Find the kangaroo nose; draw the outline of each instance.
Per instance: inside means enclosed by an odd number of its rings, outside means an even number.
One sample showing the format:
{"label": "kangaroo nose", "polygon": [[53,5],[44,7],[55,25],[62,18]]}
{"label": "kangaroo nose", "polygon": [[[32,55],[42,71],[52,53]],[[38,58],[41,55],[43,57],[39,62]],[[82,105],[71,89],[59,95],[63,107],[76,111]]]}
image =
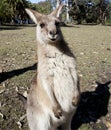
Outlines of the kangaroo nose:
{"label": "kangaroo nose", "polygon": [[49,32],[51,36],[53,33],[52,31]]}
{"label": "kangaroo nose", "polygon": [[57,33],[57,31],[49,31],[49,34],[54,37]]}

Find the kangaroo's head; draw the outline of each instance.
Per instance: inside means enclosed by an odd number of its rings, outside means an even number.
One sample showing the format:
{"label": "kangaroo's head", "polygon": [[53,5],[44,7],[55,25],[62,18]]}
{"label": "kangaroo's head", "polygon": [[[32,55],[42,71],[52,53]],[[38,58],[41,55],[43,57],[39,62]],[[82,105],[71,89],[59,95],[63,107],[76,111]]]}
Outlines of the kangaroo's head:
{"label": "kangaroo's head", "polygon": [[27,13],[37,26],[37,34],[36,32],[38,42],[42,44],[53,43],[53,44],[56,43],[62,39],[60,38],[62,38],[60,29],[59,24],[60,22],[59,17],[61,10],[63,6],[64,5],[60,5],[59,7],[55,9],[52,13],[48,15],[44,15],[37,12],[31,9],[26,9],[26,11]]}

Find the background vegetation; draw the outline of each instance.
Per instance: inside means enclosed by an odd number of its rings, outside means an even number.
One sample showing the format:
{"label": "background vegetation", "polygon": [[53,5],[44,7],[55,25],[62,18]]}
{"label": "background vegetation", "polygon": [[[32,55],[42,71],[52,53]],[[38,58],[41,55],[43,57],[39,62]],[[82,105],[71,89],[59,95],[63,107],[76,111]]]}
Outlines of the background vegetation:
{"label": "background vegetation", "polygon": [[[25,12],[24,8],[31,8],[40,12],[46,14],[50,13],[51,11],[57,4],[58,3],[64,2],[67,6],[64,10],[64,14],[67,14],[70,16],[70,19],[66,19],[63,21],[76,23],[78,24],[89,23],[102,24],[106,24],[111,22],[111,5],[110,1],[106,0],[64,0],[66,1],[58,0],[47,0],[43,2],[35,3],[35,4],[30,2],[27,0],[1,0],[0,3],[0,24],[8,23],[9,24],[25,24],[32,23],[32,21],[30,21],[26,13]],[[66,17],[65,15],[63,16]]]}
{"label": "background vegetation", "polygon": [[70,15],[73,19],[74,20],[76,20],[78,24],[81,24],[82,22],[89,23],[104,24],[111,20],[111,3],[107,0],[74,0],[70,9],[69,13]]}

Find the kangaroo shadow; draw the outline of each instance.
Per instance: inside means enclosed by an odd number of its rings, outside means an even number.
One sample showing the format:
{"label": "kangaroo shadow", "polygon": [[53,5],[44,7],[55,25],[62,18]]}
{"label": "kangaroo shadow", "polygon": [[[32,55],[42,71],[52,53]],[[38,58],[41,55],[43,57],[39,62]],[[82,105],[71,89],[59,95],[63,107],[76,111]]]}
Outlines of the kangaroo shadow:
{"label": "kangaroo shadow", "polygon": [[96,82],[97,84],[97,89],[96,87],[95,91],[90,91],[92,92],[87,91],[82,93],[81,95],[81,99],[76,113],[73,118],[72,123],[72,129],[78,129],[81,125],[85,123],[96,122],[101,116],[105,116],[107,114],[108,110],[108,106],[110,95],[109,89],[109,85],[111,82],[110,80],[109,82],[107,82],[103,84],[102,84],[98,82]]}
{"label": "kangaroo shadow", "polygon": [[37,63],[36,63],[31,66],[29,66],[25,68],[14,70],[13,70],[9,72],[4,72],[0,73],[0,83],[1,83],[6,80],[15,76],[17,76],[31,70],[36,70],[37,68]]}

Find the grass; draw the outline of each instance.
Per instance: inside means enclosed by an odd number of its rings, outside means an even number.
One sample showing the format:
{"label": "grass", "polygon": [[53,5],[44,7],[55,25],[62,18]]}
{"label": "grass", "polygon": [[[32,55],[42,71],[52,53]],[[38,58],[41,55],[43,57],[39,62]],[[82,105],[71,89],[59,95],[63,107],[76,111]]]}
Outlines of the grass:
{"label": "grass", "polygon": [[[107,90],[108,91],[104,90],[102,94],[105,94],[103,99],[103,95],[99,94],[98,90],[96,90],[97,85],[96,82],[97,81],[102,84],[111,86],[110,84],[104,84],[111,80],[111,31],[110,26],[93,26],[77,25],[73,27],[62,27],[63,34],[70,47],[74,53],[77,61],[78,74],[80,78],[80,86],[82,94],[82,97],[79,108],[75,119],[77,120],[73,122],[73,125],[76,125],[75,129],[84,130],[105,130],[109,127],[106,127],[106,122],[111,120],[111,100],[109,95],[111,91],[111,89]],[[17,130],[21,129],[23,130],[28,129],[27,123],[26,119],[22,120],[19,124],[17,123],[21,117],[25,114],[25,111],[22,104],[19,100],[17,96],[17,89],[20,93],[24,93],[29,90],[30,82],[33,76],[35,75],[36,71],[34,64],[37,63],[36,47],[35,28],[33,27],[18,27],[14,28],[8,27],[8,30],[5,26],[5,29],[2,27],[0,31],[0,130]],[[98,117],[98,109],[102,104],[103,109]],[[92,107],[88,106],[88,104],[92,104]],[[81,113],[81,108],[85,109]],[[90,113],[88,115],[85,110],[86,110]],[[93,111],[95,111],[95,116]],[[106,114],[103,112],[105,110]],[[86,105],[85,102],[83,102],[86,101]],[[94,110],[91,109],[94,108]],[[94,119],[91,118],[96,118]]]}

